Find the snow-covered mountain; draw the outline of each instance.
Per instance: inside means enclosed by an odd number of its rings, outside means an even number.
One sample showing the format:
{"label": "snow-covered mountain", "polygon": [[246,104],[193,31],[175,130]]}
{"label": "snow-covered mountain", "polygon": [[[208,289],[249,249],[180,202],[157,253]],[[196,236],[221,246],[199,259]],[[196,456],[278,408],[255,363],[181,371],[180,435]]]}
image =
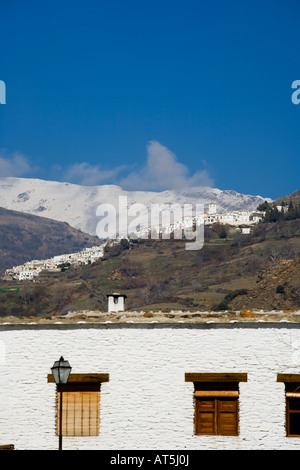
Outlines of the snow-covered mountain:
{"label": "snow-covered mountain", "polygon": [[136,203],[142,204],[149,208],[153,204],[203,204],[206,209],[211,201],[216,203],[218,212],[226,212],[236,210],[255,210],[260,203],[267,199],[260,196],[244,195],[231,190],[221,190],[209,187],[198,187],[186,189],[181,191],[169,190],[161,192],[141,191],[126,191],[116,185],[84,186],[67,183],[34,179],[7,177],[0,179],[0,207],[8,209],[45,217],[59,221],[67,222],[74,227],[92,235],[96,235],[96,229],[99,218],[96,214],[97,207],[101,204],[112,204],[118,213],[119,201],[119,196],[126,196],[129,205]]}

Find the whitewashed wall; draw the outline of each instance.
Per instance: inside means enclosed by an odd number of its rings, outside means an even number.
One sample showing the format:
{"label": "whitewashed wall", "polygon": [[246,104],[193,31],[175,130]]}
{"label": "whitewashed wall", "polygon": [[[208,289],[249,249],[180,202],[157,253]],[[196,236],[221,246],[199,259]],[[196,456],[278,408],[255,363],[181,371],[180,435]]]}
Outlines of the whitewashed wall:
{"label": "whitewashed wall", "polygon": [[[54,361],[62,355],[71,363],[73,373],[109,373],[110,381],[101,385],[100,422],[100,433],[99,437],[79,438],[63,438],[63,448],[68,449],[152,449],[156,450],[195,449],[300,449],[300,438],[287,438],[285,430],[285,408],[284,385],[276,382],[278,373],[300,373],[300,328],[285,323],[277,326],[213,325],[187,326],[182,323],[175,326],[148,325],[99,325],[91,326],[83,323],[72,326],[58,325],[32,325],[0,325],[0,444],[14,444],[16,449],[57,449],[58,439],[55,433],[55,384],[47,383],[47,376]],[[184,382],[184,372],[239,372],[248,374],[248,382],[240,384],[240,435],[236,437],[220,436],[194,436],[193,384]]]}

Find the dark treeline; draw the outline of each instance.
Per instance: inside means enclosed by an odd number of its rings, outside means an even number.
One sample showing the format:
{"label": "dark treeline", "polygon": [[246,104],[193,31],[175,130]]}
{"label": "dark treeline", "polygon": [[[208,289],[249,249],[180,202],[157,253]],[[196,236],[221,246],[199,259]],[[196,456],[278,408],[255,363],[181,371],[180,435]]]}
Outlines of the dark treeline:
{"label": "dark treeline", "polygon": [[[265,223],[276,222],[282,220],[292,220],[300,218],[300,204],[293,203],[291,200],[288,204],[284,202],[279,205],[270,204],[266,201],[259,206],[258,205],[257,211],[264,211],[265,215],[263,221]],[[279,211],[278,206],[282,206]]]}

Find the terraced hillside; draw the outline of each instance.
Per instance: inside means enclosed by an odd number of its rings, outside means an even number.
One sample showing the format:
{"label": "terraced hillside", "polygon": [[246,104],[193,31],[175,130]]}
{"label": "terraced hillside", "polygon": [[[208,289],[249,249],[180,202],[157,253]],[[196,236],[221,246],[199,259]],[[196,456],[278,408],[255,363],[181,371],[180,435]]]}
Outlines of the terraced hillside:
{"label": "terraced hillside", "polygon": [[[109,247],[103,258],[93,265],[77,268],[70,268],[64,272],[52,274],[44,273],[37,283],[2,282],[0,286],[0,314],[40,316],[63,314],[73,310],[95,310],[106,311],[107,305],[106,294],[117,291],[127,294],[127,309],[169,310],[173,309],[192,310],[228,310],[237,308],[266,309],[275,308],[296,310],[300,308],[300,301],[297,289],[300,289],[299,263],[300,255],[300,219],[271,223],[262,223],[255,227],[250,235],[243,235],[228,227],[206,227],[204,247],[198,251],[186,251],[184,240],[153,240],[141,241],[128,244],[125,240],[120,245]],[[283,266],[289,269],[289,274],[278,275]]]}

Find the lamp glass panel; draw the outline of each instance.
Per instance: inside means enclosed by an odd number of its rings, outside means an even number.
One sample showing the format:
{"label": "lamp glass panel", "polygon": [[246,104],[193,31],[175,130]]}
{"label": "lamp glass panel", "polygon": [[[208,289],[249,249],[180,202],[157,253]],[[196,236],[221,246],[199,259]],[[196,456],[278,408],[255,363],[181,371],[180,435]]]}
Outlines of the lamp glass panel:
{"label": "lamp glass panel", "polygon": [[68,380],[70,374],[71,368],[68,361],[62,360],[63,359],[60,360],[55,362],[51,370],[56,384],[66,384]]}

